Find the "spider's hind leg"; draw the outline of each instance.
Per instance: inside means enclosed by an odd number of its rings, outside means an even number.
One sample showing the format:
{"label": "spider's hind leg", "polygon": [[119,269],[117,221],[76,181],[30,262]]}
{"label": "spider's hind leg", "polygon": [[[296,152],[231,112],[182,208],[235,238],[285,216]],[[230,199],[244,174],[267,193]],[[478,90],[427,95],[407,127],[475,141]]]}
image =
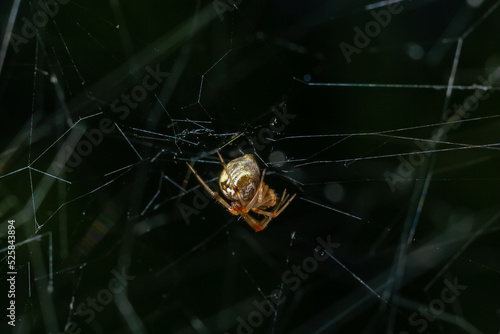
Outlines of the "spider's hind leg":
{"label": "spider's hind leg", "polygon": [[258,221],[249,214],[245,212],[241,212],[240,214],[241,216],[247,223],[249,225],[256,231],[254,232],[258,232],[263,230],[265,226],[262,226],[261,222]]}

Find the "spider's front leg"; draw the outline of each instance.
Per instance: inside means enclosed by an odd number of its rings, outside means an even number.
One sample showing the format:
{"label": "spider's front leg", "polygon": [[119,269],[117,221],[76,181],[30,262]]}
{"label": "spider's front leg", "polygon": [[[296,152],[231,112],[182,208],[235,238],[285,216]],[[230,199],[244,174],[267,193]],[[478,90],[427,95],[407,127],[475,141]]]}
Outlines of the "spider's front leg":
{"label": "spider's front leg", "polygon": [[192,172],[197,178],[201,184],[210,195],[220,203],[225,206],[228,211],[234,215],[238,215],[239,213],[230,205],[217,193],[210,188],[203,180],[189,163],[186,163],[189,168]]}

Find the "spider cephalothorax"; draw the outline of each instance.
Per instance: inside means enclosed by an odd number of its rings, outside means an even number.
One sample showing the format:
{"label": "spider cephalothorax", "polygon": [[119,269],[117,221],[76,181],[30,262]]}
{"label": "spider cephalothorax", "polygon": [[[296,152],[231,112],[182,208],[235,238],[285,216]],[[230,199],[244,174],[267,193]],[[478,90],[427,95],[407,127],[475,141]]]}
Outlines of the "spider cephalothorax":
{"label": "spider cephalothorax", "polygon": [[[276,218],[288,205],[295,196],[295,194],[288,200],[289,195],[284,191],[278,204],[276,192],[264,183],[265,169],[261,174],[258,166],[252,155],[248,154],[233,160],[226,165],[219,153],[218,154],[224,168],[219,178],[219,185],[224,196],[230,200],[230,205],[206,184],[192,167],[188,163],[188,166],[208,192],[234,215],[240,215],[255,231],[259,231],[263,230],[272,218]],[[258,221],[249,214],[250,210],[266,216],[262,221]],[[271,211],[264,211],[265,209],[273,207]]]}

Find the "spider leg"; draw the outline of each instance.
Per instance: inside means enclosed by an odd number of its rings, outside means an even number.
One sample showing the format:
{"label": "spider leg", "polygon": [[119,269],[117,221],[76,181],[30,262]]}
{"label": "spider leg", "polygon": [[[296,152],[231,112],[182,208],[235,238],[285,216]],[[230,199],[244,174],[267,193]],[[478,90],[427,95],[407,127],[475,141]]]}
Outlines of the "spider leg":
{"label": "spider leg", "polygon": [[266,172],[265,168],[262,172],[261,180],[259,184],[259,197],[258,202],[261,203],[263,198],[263,194],[266,194],[267,190],[266,188],[266,192],[263,192],[263,188],[264,184],[263,179],[264,181],[264,176]]}
{"label": "spider leg", "polygon": [[[277,203],[276,200],[276,198],[272,196],[265,196],[262,201],[259,201],[258,205],[255,205],[256,207],[266,209],[269,207],[275,207]],[[263,188],[263,192],[264,194],[268,193],[269,189],[269,186],[267,185],[266,184]]]}
{"label": "spider leg", "polygon": [[238,215],[238,212],[229,204],[216,192],[211,189],[202,179],[190,164],[186,162],[187,165],[192,172],[197,178],[198,180],[208,193],[215,199],[225,206],[228,211],[234,215]]}
{"label": "spider leg", "polygon": [[262,229],[264,229],[271,220],[272,219],[277,217],[290,203],[294,198],[296,195],[295,193],[287,202],[287,198],[290,195],[286,194],[286,189],[285,189],[281,198],[280,202],[276,205],[274,209],[270,214],[274,215],[273,216],[267,215],[269,217],[267,217],[260,222]]}
{"label": "spider leg", "polygon": [[289,205],[291,201],[295,198],[296,194],[295,194],[289,199],[288,200],[283,206],[281,206],[286,200],[286,198],[290,195],[286,195],[286,189],[285,189],[283,194],[282,199],[280,202],[281,209],[280,207],[278,212],[276,212],[277,217],[288,205]]}
{"label": "spider leg", "polygon": [[262,196],[264,184],[263,179],[264,179],[265,171],[266,170],[263,170],[259,184],[258,189],[249,203],[245,205],[245,209],[247,213],[251,208],[252,211],[255,204],[257,200],[259,204],[260,203],[262,202]]}
{"label": "spider leg", "polygon": [[241,217],[257,232],[261,231],[263,230],[265,226],[261,226],[263,225],[249,214],[243,211],[241,212],[240,213]]}
{"label": "spider leg", "polygon": [[274,218],[278,215],[277,214],[272,212],[262,210],[255,208],[250,209],[254,212],[273,218]]}
{"label": "spider leg", "polygon": [[218,150],[217,152],[218,156],[222,164],[224,169],[226,169],[226,165],[225,162],[222,157],[220,153],[219,152]]}
{"label": "spider leg", "polygon": [[259,223],[263,230],[267,225],[267,224],[274,218],[270,217],[267,217]]}

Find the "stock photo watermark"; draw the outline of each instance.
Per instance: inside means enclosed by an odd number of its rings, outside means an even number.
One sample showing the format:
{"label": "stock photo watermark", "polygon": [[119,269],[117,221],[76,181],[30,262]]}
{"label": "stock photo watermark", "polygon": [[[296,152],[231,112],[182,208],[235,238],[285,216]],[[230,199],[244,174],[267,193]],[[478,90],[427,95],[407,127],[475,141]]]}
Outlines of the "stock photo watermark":
{"label": "stock photo watermark", "polygon": [[[106,306],[110,304],[114,299],[114,295],[119,293],[136,277],[134,276],[126,275],[125,268],[121,268],[121,273],[114,269],[111,272],[114,277],[110,279],[106,287],[98,291],[95,297],[87,297],[85,302],[81,302],[76,309],[76,314],[81,317],[85,317],[84,322],[88,324],[94,320],[97,312],[102,312]],[[79,327],[77,322],[71,321],[65,326],[65,334],[77,334],[81,333],[81,329]]]}
{"label": "stock photo watermark", "polygon": [[[340,244],[332,242],[330,234],[324,241],[320,236],[316,239],[318,243],[313,256],[310,256],[303,259],[301,265],[292,265],[291,269],[284,272],[281,277],[281,286],[287,286],[293,292],[299,288],[303,281],[307,280],[319,267],[319,263],[328,259],[329,257]],[[238,324],[237,329],[237,334],[252,334],[256,328],[260,327],[264,322],[265,318],[268,318],[276,312],[276,307],[285,302],[287,297],[281,295],[283,288],[273,290],[270,294],[271,298],[262,301],[254,300],[252,303],[256,309],[248,314],[245,318],[238,316],[236,320]],[[227,331],[225,334],[229,334]]]}
{"label": "stock photo watermark", "polygon": [[[444,312],[447,304],[452,304],[460,296],[462,292],[466,290],[469,286],[459,284],[456,276],[452,282],[446,279],[443,280],[443,283],[446,287],[442,289],[439,298],[434,299],[429,302],[428,307],[422,306],[419,307],[418,312],[413,312],[408,319],[408,323],[413,327],[418,327],[417,332],[422,333],[427,329],[429,322],[432,322]],[[408,331],[402,331],[398,334],[410,334]]]}
{"label": "stock photo watermark", "polygon": [[[297,115],[289,113],[287,109],[286,104],[284,102],[279,105],[279,108],[273,108],[273,113],[277,116],[269,122],[269,126],[261,128],[256,135],[247,137],[243,140],[237,145],[239,151],[247,153],[252,153],[254,150],[261,151],[265,148],[265,146],[271,142],[275,135],[275,133],[279,133],[283,131],[285,127],[289,125],[291,120],[295,119]],[[281,124],[277,127],[278,119],[281,121]]]}
{"label": "stock photo watermark", "polygon": [[369,46],[373,38],[377,37],[381,33],[382,29],[386,27],[390,24],[393,15],[401,14],[403,7],[399,1],[386,6],[387,9],[382,9],[378,11],[372,10],[369,12],[374,19],[366,23],[363,31],[360,27],[356,26],[354,28],[355,35],[353,39],[353,45],[343,41],[339,45],[341,51],[348,64],[351,64],[353,54],[360,54],[363,49]]}
{"label": "stock photo watermark", "polygon": [[7,278],[6,280],[9,286],[7,295],[8,301],[9,299],[7,310],[8,325],[15,327],[16,317],[16,278],[17,274],[16,267],[16,237],[15,220],[8,220],[8,229],[7,233],[8,237],[7,256]]}
{"label": "stock photo watermark", "polygon": [[[288,124],[297,116],[287,112],[286,104],[282,103],[279,110],[273,107],[273,111],[276,116],[281,122],[278,126],[274,119],[270,122],[268,127],[261,128],[258,132],[256,136],[249,137],[238,144],[238,149],[242,152],[251,148],[247,145],[251,144],[254,150],[260,151],[264,149],[267,144],[271,142],[276,133],[283,131]],[[211,203],[212,197],[208,194],[197,189],[195,189],[192,205],[190,206],[181,202],[178,207],[186,224],[190,224],[190,216],[199,214],[201,210],[207,207]],[[220,187],[212,181],[206,183],[213,189],[217,189]],[[218,174],[212,171],[209,173],[211,178],[217,180]]]}
{"label": "stock photo watermark", "polygon": [[[102,143],[106,134],[109,134],[116,130],[117,126],[113,120],[107,117],[104,117],[100,120],[98,128],[88,130],[83,133],[84,138],[77,143],[75,147],[68,145],[64,145],[65,156],[61,160],[65,161],[65,165],[56,159],[56,167],[60,170],[64,169],[70,173],[83,162],[83,158],[92,154],[93,149]],[[143,78],[140,84],[135,86],[127,92],[121,94],[120,98],[113,100],[110,107],[112,112],[121,120],[126,119],[132,110],[139,106],[139,103],[143,101],[147,98],[149,92],[154,90],[169,76],[169,72],[162,72],[158,64],[154,69],[149,66],[145,67],[146,74]]]}
{"label": "stock photo watermark", "polygon": [[[426,141],[418,140],[413,141],[421,150],[410,153],[407,159],[398,155],[399,164],[395,172],[385,171],[384,177],[393,193],[396,189],[397,184],[408,184],[417,170],[418,166],[422,165],[429,156],[429,153],[433,151],[437,142],[446,140],[448,132],[452,129],[456,130],[461,126],[461,121],[470,117],[472,112],[478,109],[480,101],[487,100],[492,94],[483,88],[478,88],[471,94],[466,97],[462,104],[454,104],[452,109],[448,109],[445,115],[445,123],[440,127],[433,130],[431,139]],[[485,87],[490,87],[495,80],[494,75],[490,74],[487,80],[480,75],[477,80]]]}
{"label": "stock photo watermark", "polygon": [[48,23],[50,18],[54,18],[58,13],[61,5],[69,4],[70,0],[40,0],[35,3],[39,6],[38,11],[34,13],[31,20],[24,16],[21,19],[22,23],[21,34],[12,33],[10,39],[10,43],[16,54],[20,51],[21,46],[28,43],[30,39],[34,38],[38,33],[38,29],[44,28]]}

